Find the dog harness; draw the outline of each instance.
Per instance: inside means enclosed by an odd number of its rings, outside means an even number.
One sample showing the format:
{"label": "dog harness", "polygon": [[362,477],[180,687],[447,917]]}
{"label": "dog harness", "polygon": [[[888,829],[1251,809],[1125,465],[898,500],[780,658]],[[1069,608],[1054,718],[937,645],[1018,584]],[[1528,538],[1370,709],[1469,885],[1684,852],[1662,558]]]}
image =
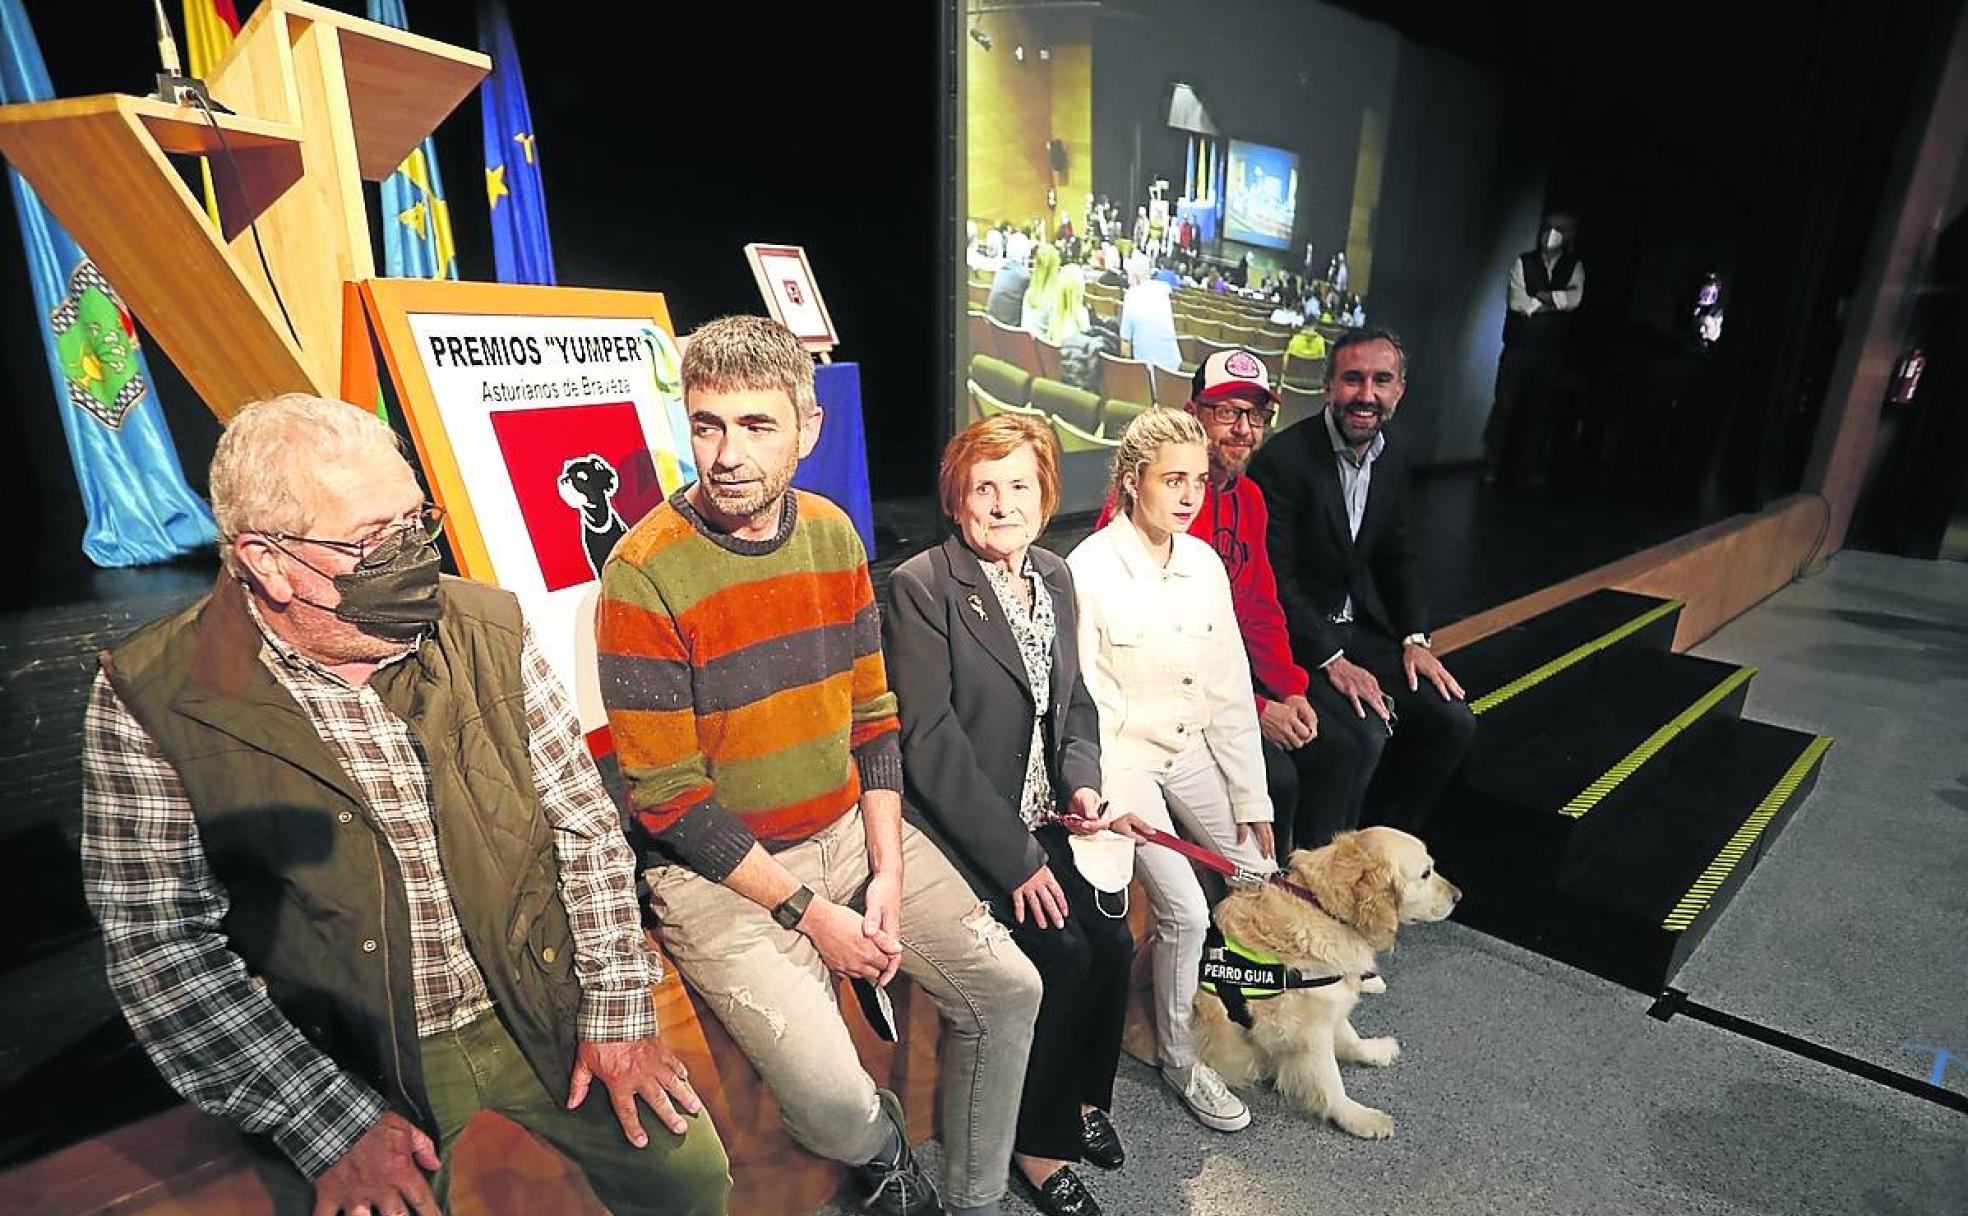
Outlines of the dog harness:
{"label": "dog harness", "polygon": [[[1320,988],[1337,984],[1347,977],[1343,974],[1317,975],[1229,939],[1213,924],[1208,928],[1200,971],[1200,987],[1218,998],[1233,1021],[1249,1030],[1253,1025],[1247,1002],[1275,997],[1292,990]],[[1378,974],[1371,970],[1360,973],[1362,982]]]}
{"label": "dog harness", "polygon": [[[1250,1000],[1272,998],[1291,990],[1327,987],[1347,978],[1344,974],[1316,975],[1228,939],[1212,921],[1207,931],[1198,985],[1222,1001],[1231,1020],[1249,1030],[1253,1025],[1248,1006]],[[1249,870],[1221,855],[1151,827],[1147,838],[1219,873],[1237,885],[1271,885],[1304,902],[1343,925],[1350,923],[1328,910],[1312,891],[1275,872],[1267,874]],[[1357,977],[1362,981],[1375,977],[1377,973],[1369,969]]]}

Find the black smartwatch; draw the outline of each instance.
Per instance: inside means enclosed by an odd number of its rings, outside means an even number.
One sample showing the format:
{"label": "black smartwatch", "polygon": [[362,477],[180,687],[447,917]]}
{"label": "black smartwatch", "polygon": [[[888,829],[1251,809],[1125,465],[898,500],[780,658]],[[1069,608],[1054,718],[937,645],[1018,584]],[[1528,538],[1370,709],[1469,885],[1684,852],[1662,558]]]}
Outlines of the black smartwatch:
{"label": "black smartwatch", "polygon": [[803,884],[771,911],[771,918],[782,927],[788,930],[796,930],[814,897],[814,893],[810,887]]}

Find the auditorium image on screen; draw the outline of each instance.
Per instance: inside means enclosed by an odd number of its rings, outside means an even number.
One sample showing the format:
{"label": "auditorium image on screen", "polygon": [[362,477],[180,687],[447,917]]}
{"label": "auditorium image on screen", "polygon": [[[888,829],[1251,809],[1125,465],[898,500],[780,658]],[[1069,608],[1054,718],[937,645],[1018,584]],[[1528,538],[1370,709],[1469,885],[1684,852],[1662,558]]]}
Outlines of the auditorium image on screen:
{"label": "auditorium image on screen", "polygon": [[1228,152],[1224,236],[1229,240],[1279,249],[1290,248],[1297,201],[1298,179],[1298,156],[1270,146],[1231,140]]}

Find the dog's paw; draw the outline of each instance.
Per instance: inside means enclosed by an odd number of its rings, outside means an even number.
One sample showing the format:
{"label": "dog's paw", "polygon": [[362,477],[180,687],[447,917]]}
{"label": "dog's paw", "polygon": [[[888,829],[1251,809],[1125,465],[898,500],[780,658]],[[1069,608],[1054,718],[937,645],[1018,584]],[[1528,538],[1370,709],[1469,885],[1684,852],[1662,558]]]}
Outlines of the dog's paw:
{"label": "dog's paw", "polygon": [[1382,976],[1375,974],[1363,979],[1360,984],[1360,990],[1362,994],[1384,994],[1387,990],[1387,984]]}
{"label": "dog's paw", "polygon": [[1393,1118],[1384,1111],[1350,1102],[1346,1107],[1336,1111],[1333,1116],[1334,1122],[1343,1130],[1356,1137],[1371,1140],[1387,1139],[1393,1135],[1395,1126]]}
{"label": "dog's paw", "polygon": [[1392,1064],[1400,1056],[1400,1044],[1394,1035],[1360,1039],[1352,1058],[1355,1062],[1365,1065],[1377,1067],[1384,1067]]}

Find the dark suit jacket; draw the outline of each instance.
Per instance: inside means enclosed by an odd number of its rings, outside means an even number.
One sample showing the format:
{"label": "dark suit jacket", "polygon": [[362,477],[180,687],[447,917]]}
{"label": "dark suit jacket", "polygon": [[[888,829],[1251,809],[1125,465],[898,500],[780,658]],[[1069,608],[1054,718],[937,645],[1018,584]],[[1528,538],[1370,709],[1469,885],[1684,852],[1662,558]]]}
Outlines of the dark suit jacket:
{"label": "dark suit jacket", "polygon": [[1263,491],[1270,512],[1266,542],[1296,656],[1304,666],[1316,666],[1342,648],[1341,636],[1329,620],[1351,594],[1356,620],[1398,639],[1428,628],[1420,587],[1411,520],[1411,468],[1398,442],[1391,434],[1373,465],[1366,506],[1357,541],[1351,535],[1335,456],[1322,412],[1290,427],[1261,446],[1248,471]]}
{"label": "dark suit jacket", "polygon": [[[976,558],[958,537],[901,564],[891,577],[882,621],[888,677],[899,702],[906,815],[936,841],[983,899],[999,899],[1029,879],[1047,860],[1019,813],[1035,704],[1013,633]],[[1045,735],[1052,788],[1062,802],[1075,788],[1100,788],[1098,713],[1080,675],[1075,598],[1071,576],[1062,558],[1034,546],[1029,556],[1052,595],[1057,628]]]}

